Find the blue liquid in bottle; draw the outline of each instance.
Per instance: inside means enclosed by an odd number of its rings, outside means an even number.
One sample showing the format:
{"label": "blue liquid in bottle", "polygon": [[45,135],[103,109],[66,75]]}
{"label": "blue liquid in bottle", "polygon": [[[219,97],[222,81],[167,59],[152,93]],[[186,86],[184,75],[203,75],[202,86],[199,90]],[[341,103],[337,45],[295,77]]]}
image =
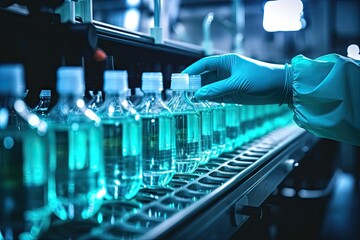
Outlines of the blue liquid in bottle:
{"label": "blue liquid in bottle", "polygon": [[140,189],[142,182],[142,173],[141,122],[140,117],[132,106],[128,101],[126,96],[128,89],[128,76],[126,71],[116,70],[108,70],[104,72],[104,88],[106,95],[106,99],[103,105],[97,113],[101,118],[104,130],[103,139],[106,185],[107,190],[106,199],[130,199],[134,197]]}
{"label": "blue liquid in bottle", "polygon": [[103,198],[106,192],[105,188],[105,184],[103,160],[103,154],[102,127],[100,119],[94,112],[86,107],[82,98],[84,90],[84,82],[83,69],[80,67],[60,67],[58,70],[57,90],[59,94],[59,99],[57,103],[49,113],[47,119],[49,126],[50,161],[52,165],[51,170],[55,173],[56,194],[56,201],[52,202],[53,211],[61,220],[77,220],[88,219],[98,212],[103,202]]}
{"label": "blue liquid in bottle", "polygon": [[171,111],[163,102],[161,96],[161,92],[163,89],[163,78],[161,72],[146,72],[142,74],[142,90],[144,93],[142,100],[136,109],[139,113],[141,117],[143,126],[142,130],[143,160],[143,186],[150,188],[155,188],[164,186],[168,184],[172,178],[175,172],[175,150],[174,135],[175,129],[174,122],[174,118]]}
{"label": "blue liquid in bottle", "polygon": [[194,105],[200,114],[200,118],[201,124],[200,123],[201,141],[201,157],[200,164],[206,164],[209,160],[212,152],[213,138],[213,120],[212,111],[210,105],[205,101],[198,100],[194,96],[195,91],[201,87],[201,75],[189,75],[189,86],[188,95],[190,100]]}
{"label": "blue liquid in bottle", "polygon": [[47,230],[50,224],[51,209],[49,203],[49,199],[53,194],[53,178],[49,173],[49,163],[46,155],[48,147],[46,139],[47,124],[34,114],[28,111],[28,108],[22,99],[24,90],[24,71],[22,65],[15,64],[0,65],[0,175],[0,238],[11,239],[37,239]]}
{"label": "blue liquid in bottle", "polygon": [[173,91],[173,96],[169,101],[168,105],[174,116],[175,120],[176,168],[176,173],[191,173],[195,171],[199,165],[201,160],[201,146],[200,115],[196,108],[189,99],[187,93],[189,86],[189,78],[187,74],[172,74],[171,87]]}

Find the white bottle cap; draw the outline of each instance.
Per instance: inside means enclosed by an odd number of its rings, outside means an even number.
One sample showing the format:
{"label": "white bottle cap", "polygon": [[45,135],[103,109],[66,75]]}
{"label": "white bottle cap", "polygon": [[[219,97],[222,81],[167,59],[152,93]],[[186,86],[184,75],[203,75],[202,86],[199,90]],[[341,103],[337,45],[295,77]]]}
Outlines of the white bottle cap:
{"label": "white bottle cap", "polygon": [[192,90],[196,91],[197,90],[200,88],[201,88],[201,76],[199,75],[189,75],[189,89]]}
{"label": "white bottle cap", "polygon": [[147,92],[161,92],[163,89],[163,76],[161,72],[143,72],[142,75],[142,91]]}
{"label": "white bottle cap", "polygon": [[58,68],[57,73],[57,90],[60,95],[67,94],[81,95],[84,94],[85,88],[84,76],[84,72],[82,67],[64,66]]}
{"label": "white bottle cap", "polygon": [[108,70],[104,71],[104,91],[107,93],[126,93],[128,90],[128,74],[126,70]]}
{"label": "white bottle cap", "polygon": [[16,96],[21,97],[24,95],[25,89],[24,73],[24,69],[23,65],[19,64],[1,64],[0,67],[0,94],[3,94]]}
{"label": "white bottle cap", "polygon": [[189,76],[188,74],[180,73],[173,73],[171,76],[171,89],[174,90],[188,90],[189,88]]}

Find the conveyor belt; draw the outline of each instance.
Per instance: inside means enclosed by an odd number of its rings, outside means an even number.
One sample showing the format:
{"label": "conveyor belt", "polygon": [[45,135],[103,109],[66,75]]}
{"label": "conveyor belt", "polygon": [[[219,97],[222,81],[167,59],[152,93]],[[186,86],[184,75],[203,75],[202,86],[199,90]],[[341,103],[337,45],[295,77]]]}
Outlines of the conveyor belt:
{"label": "conveyor belt", "polygon": [[183,239],[225,239],[230,236],[252,215],[261,214],[261,204],[275,189],[279,184],[291,171],[304,154],[317,142],[317,138],[294,125],[290,125],[273,131],[259,139],[245,145],[233,152],[222,154],[218,159],[211,159],[206,165],[200,166],[193,174],[178,174],[174,176],[168,188],[156,189],[141,189],[134,199],[130,201],[106,201],[98,215],[88,221],[79,223],[54,221],[44,239]]}

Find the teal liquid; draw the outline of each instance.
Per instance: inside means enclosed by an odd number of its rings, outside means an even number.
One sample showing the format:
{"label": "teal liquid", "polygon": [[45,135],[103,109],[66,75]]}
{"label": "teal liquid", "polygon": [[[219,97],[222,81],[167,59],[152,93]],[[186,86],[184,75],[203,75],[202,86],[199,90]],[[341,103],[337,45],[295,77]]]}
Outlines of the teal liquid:
{"label": "teal liquid", "polygon": [[175,134],[176,156],[176,167],[175,171],[178,173],[190,173],[194,172],[200,163],[201,157],[200,140],[201,142],[200,129],[200,118],[199,114],[195,112],[190,112],[192,113],[174,114],[175,120]]}
{"label": "teal liquid", "polygon": [[174,136],[174,120],[172,116],[148,117],[142,117],[143,145],[143,185],[146,187],[153,188],[167,185],[172,178],[175,172],[175,148],[173,134]]}
{"label": "teal liquid", "polygon": [[140,138],[141,125],[139,121],[124,118],[123,120],[104,120],[103,123],[104,135],[103,133],[104,159],[105,168],[106,188],[107,192],[106,197],[108,199],[117,199],[121,198],[130,199],[134,197],[140,189],[142,181],[141,152],[141,136]]}
{"label": "teal liquid", "polygon": [[51,131],[49,132],[50,144],[50,158],[52,163],[54,163],[53,169],[55,173],[56,195],[57,201],[52,203],[54,210],[54,214],[63,220],[70,219],[77,219],[75,220],[88,219],[98,212],[102,204],[104,195],[106,194],[103,164],[102,139],[102,129],[99,127],[95,127],[93,123],[74,123],[70,126],[58,125],[51,126]]}
{"label": "teal liquid", "polygon": [[212,113],[210,109],[206,109],[208,110],[199,110],[201,117],[201,126],[200,124],[201,130],[201,157],[200,164],[206,164],[209,160],[211,155],[212,149],[213,140],[212,121]]}
{"label": "teal liquid", "polygon": [[47,147],[45,137],[41,137],[37,135],[36,130],[27,130],[23,131],[2,129],[0,132],[0,225],[0,234],[6,239],[16,239],[20,238],[27,239],[37,239],[47,230],[50,224],[51,209],[48,200],[48,194],[53,190],[49,187],[48,164],[46,154]]}
{"label": "teal liquid", "polygon": [[238,107],[234,104],[226,104],[225,107],[225,114],[226,134],[226,139],[225,152],[230,152],[234,150],[236,148],[237,144],[237,139],[240,133],[240,115]]}
{"label": "teal liquid", "polygon": [[212,106],[213,120],[213,138],[212,149],[211,158],[215,158],[222,154],[224,151],[226,143],[226,137],[225,116],[225,111],[222,106],[216,107],[217,106],[213,107]]}

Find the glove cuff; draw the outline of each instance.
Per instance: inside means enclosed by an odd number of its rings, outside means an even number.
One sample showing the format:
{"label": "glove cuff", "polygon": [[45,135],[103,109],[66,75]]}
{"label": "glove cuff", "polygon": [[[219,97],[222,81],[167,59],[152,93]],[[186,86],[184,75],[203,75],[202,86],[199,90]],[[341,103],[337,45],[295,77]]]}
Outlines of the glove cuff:
{"label": "glove cuff", "polygon": [[282,100],[279,105],[281,106],[283,104],[287,104],[291,106],[292,104],[292,81],[293,83],[292,70],[291,65],[286,63],[285,66],[285,79],[283,92],[283,96]]}

